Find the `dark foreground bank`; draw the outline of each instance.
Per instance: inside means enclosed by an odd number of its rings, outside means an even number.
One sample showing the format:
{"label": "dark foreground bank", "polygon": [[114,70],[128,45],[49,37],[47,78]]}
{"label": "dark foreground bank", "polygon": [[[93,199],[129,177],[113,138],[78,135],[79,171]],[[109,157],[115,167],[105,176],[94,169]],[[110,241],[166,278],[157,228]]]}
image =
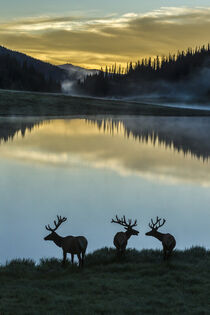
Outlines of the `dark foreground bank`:
{"label": "dark foreground bank", "polygon": [[66,267],[62,269],[60,260],[54,259],[41,259],[39,266],[30,260],[15,260],[0,268],[0,314],[81,314],[85,315],[102,314],[189,314],[210,314],[210,252],[199,246],[185,251],[175,251],[170,263],[162,262],[162,252],[157,250],[128,250],[125,257],[120,262],[114,249],[104,248],[86,256],[86,267],[80,272],[76,265],[71,266],[69,262]]}
{"label": "dark foreground bank", "polygon": [[0,116],[63,116],[76,115],[74,116],[83,115],[147,115],[170,116],[210,116],[210,111],[205,110],[187,109],[155,105],[120,101],[89,98],[82,98],[56,94],[25,92],[20,92],[0,90]]}

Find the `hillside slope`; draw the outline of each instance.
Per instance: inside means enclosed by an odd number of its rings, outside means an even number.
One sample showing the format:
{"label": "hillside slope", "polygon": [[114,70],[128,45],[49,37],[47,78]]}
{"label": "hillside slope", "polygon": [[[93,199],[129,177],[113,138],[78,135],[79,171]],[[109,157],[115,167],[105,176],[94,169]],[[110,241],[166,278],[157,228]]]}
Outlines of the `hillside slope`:
{"label": "hillside slope", "polygon": [[209,270],[210,266],[210,251],[198,247],[187,250],[175,252],[169,263],[163,262],[162,253],[158,250],[128,250],[124,259],[119,260],[114,249],[104,248],[87,255],[86,263],[84,268],[81,272],[76,265],[72,266],[68,261],[66,268],[62,268],[61,261],[54,259],[42,259],[37,266],[32,260],[15,260],[0,268],[1,285],[0,290],[0,314],[43,314],[106,315],[158,314],[162,315],[177,314],[209,314],[210,306],[209,292],[210,284]]}
{"label": "hillside slope", "polygon": [[5,56],[10,56],[11,58],[15,58],[20,65],[26,64],[30,67],[31,66],[38,72],[42,74],[47,79],[52,78],[55,80],[64,80],[67,75],[66,71],[56,66],[51,64],[34,58],[22,53],[8,49],[4,47],[0,46],[0,57]]}

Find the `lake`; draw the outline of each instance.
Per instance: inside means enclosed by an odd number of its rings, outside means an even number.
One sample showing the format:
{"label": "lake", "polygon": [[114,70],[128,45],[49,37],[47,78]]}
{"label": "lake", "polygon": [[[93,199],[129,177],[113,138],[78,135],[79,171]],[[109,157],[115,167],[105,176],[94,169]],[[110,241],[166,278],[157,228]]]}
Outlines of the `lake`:
{"label": "lake", "polygon": [[138,220],[139,236],[130,237],[128,246],[140,250],[144,248],[161,248],[161,243],[154,238],[145,236],[151,218],[158,216],[166,219],[166,223],[160,230],[174,235],[177,241],[177,249],[183,249],[198,245],[210,248],[210,140],[210,118],[194,117],[148,117],[124,116],[116,118],[90,117],[83,118],[61,119],[29,118],[0,118],[0,169],[1,173],[0,188],[1,207],[0,234],[0,264],[15,258],[31,258],[37,261],[43,257],[62,257],[61,249],[50,242],[46,242],[42,239],[48,234],[44,226],[48,224],[52,225],[57,214],[67,217],[67,221],[60,226],[57,232],[61,235],[85,235],[88,240],[88,252],[106,246],[113,246],[113,238],[116,232],[123,230],[118,224],[110,223],[115,214]]}

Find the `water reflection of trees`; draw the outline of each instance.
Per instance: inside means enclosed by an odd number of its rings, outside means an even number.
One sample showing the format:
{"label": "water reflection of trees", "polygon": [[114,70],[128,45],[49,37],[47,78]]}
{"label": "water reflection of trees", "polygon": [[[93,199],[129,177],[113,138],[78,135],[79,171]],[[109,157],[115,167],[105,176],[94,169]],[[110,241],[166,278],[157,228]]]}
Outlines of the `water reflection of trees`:
{"label": "water reflection of trees", "polygon": [[106,120],[102,119],[86,120],[90,123],[96,124],[101,131],[112,133],[119,132],[119,130],[123,128],[126,139],[127,138],[131,137],[136,140],[142,142],[152,142],[154,145],[159,144],[185,154],[189,154],[194,157],[205,160],[209,159],[210,155],[210,143],[209,139],[210,129],[210,118],[206,117],[151,117],[146,116],[142,117],[133,117],[117,119],[108,119]]}
{"label": "water reflection of trees", "polygon": [[24,119],[6,119],[6,118],[0,120],[0,143],[9,141],[14,139],[15,136],[20,132],[22,137],[24,137],[26,132],[27,131],[31,132],[32,130],[35,126],[39,126],[42,122],[40,120],[32,119],[34,120]]}
{"label": "water reflection of trees", "polygon": [[[118,119],[114,118],[104,119],[93,119],[89,118],[85,121],[90,124],[97,125],[98,129],[106,133],[114,134],[115,133],[124,132],[125,139],[131,137],[137,141],[143,142],[147,143],[149,141],[155,145],[163,145],[167,148],[186,154],[189,154],[194,157],[205,160],[209,159],[210,155],[210,143],[209,139],[210,129],[210,118],[206,117],[156,117],[142,116],[140,117],[133,116],[129,117],[123,117]],[[39,125],[46,122],[46,120],[36,119],[0,119],[0,143],[9,141],[14,139],[15,135],[20,132],[23,138],[26,132],[27,131],[32,131],[35,127],[39,127]]]}

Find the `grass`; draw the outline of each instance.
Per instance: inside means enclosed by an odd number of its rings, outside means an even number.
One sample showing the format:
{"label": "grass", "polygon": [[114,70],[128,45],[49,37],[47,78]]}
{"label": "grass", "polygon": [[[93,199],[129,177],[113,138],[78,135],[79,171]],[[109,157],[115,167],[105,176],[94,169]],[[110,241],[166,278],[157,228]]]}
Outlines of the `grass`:
{"label": "grass", "polygon": [[54,259],[42,259],[37,266],[32,260],[14,260],[0,267],[0,314],[70,314],[74,315],[81,314],[85,315],[104,314],[168,314],[210,314],[210,252],[201,247],[197,247],[182,251],[176,250],[170,262],[163,262],[161,251],[155,250],[128,250],[124,258],[118,258],[114,249],[104,248],[87,255],[85,268],[81,271],[75,265],[71,265],[69,261],[64,269],[61,265],[61,261]]}
{"label": "grass", "polygon": [[0,116],[65,116],[72,115],[76,116],[89,115],[150,115],[173,116],[210,116],[210,111],[201,110],[183,109],[164,106],[146,104],[140,103],[111,100],[88,98],[75,97],[59,94],[24,92],[0,90]]}

